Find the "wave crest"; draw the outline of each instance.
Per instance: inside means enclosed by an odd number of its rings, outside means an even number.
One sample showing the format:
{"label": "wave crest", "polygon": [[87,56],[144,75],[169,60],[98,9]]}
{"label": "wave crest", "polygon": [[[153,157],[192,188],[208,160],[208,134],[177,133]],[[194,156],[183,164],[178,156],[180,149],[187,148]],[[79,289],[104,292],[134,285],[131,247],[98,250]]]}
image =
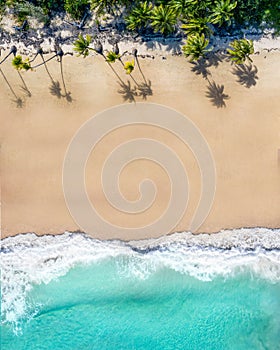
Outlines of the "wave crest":
{"label": "wave crest", "polygon": [[[120,276],[124,274],[129,277],[145,279],[161,268],[167,268],[196,278],[205,281],[209,281],[220,276],[227,278],[243,272],[249,273],[253,276],[267,280],[272,283],[280,282],[280,229],[255,228],[251,229],[226,230],[215,234],[206,234],[194,235],[188,232],[176,233],[156,239],[126,242],[120,241],[101,241],[90,238],[84,234],[67,232],[62,235],[52,236],[48,235],[39,237],[34,234],[24,234],[2,240],[1,257],[2,321],[9,323],[16,324],[31,311],[26,301],[27,294],[35,284],[47,283],[65,274],[72,268],[81,264],[92,264],[108,259],[116,259]],[[32,306],[33,313],[37,306]]]}

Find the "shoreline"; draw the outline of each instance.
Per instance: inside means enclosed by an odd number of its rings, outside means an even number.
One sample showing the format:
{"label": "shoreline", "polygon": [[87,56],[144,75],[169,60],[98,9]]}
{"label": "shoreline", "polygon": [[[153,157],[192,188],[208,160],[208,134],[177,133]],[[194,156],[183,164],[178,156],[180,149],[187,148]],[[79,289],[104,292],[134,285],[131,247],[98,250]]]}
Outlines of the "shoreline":
{"label": "shoreline", "polygon": [[[218,68],[212,65],[207,68],[210,72],[209,78],[219,86],[223,86],[230,98],[225,101],[225,107],[219,108],[209,101],[205,95],[209,85],[202,75],[192,71],[193,67],[184,57],[170,55],[164,60],[155,54],[153,59],[139,57],[145,77],[151,82],[152,95],[146,96],[148,102],[163,104],[177,110],[191,118],[205,136],[211,147],[218,165],[218,189],[213,209],[206,221],[198,232],[212,233],[237,227],[263,227],[274,228],[280,226],[279,209],[280,205],[279,164],[277,153],[280,147],[278,130],[280,129],[279,104],[277,93],[280,89],[277,69],[280,55],[278,50],[269,52],[263,51],[253,56],[253,67],[257,67],[255,83],[246,88],[236,81],[237,76],[232,73],[233,66],[224,60],[218,63]],[[3,108],[3,133],[1,137],[2,149],[2,238],[22,232],[35,232],[39,235],[70,231],[76,231],[78,228],[71,218],[65,205],[61,188],[61,163],[69,141],[78,128],[90,117],[100,111],[118,104],[127,103],[119,92],[119,85],[111,71],[99,57],[77,58],[67,56],[64,60],[64,71],[66,84],[74,99],[70,104],[65,98],[51,95],[48,90],[49,81],[44,69],[22,73],[27,86],[32,93],[32,97],[24,96],[25,105],[19,109],[11,101],[12,95],[4,81],[0,88],[0,101]],[[191,168],[191,178],[197,187],[190,202],[190,210],[174,231],[186,231],[199,197],[199,182],[197,178],[197,169],[190,154],[172,138],[158,131],[156,137],[165,139],[175,149]],[[0,67],[16,91],[20,89],[20,80],[9,61]],[[152,136],[154,130],[130,130],[128,134],[124,133],[120,135],[120,140],[141,134]],[[55,80],[60,80],[57,62],[50,62],[49,69]],[[100,201],[102,214],[109,213],[103,199]],[[100,147],[96,160],[99,165],[104,155]],[[135,95],[135,102],[145,101],[142,97]],[[160,179],[159,188],[164,189],[166,183]],[[270,105],[270,115],[266,115],[268,100]],[[100,193],[92,186],[93,193],[100,197]],[[141,79],[140,73],[135,71],[135,79]],[[123,186],[126,195],[135,197],[135,193],[130,194]],[[137,170],[132,169],[132,176],[137,176]],[[120,74],[122,69],[118,66],[114,66]],[[107,237],[97,237],[105,240],[111,237],[109,233]],[[154,218],[157,208],[150,216]],[[56,145],[57,149],[51,150],[52,145]],[[129,172],[124,178],[132,177]],[[114,137],[108,143],[114,144]],[[25,159],[28,153],[31,159]],[[91,163],[91,172],[95,168]],[[128,81],[129,77],[121,76]],[[129,181],[129,189],[133,185]],[[120,238],[126,240],[125,236]]]}
{"label": "shoreline", "polygon": [[[213,232],[207,232],[193,233],[189,231],[175,231],[161,236],[139,239],[133,239],[129,240],[120,238],[99,238],[81,231],[64,231],[66,232],[52,234],[46,233],[40,235],[35,232],[18,233],[14,235],[9,235],[5,237],[0,237],[1,241],[4,245],[11,238],[12,240],[22,238],[22,243],[26,242],[25,238],[35,237],[35,239],[53,237],[69,237],[80,236],[87,239],[103,243],[116,243],[124,244],[139,250],[139,253],[151,251],[169,242],[173,242],[184,237],[188,237],[188,239],[184,242],[190,246],[196,245],[202,248],[204,243],[206,248],[220,248],[225,250],[235,248],[241,248],[249,251],[261,247],[267,250],[280,250],[280,227],[258,227],[250,227],[228,228]],[[270,244],[260,243],[259,239],[265,241],[268,237],[260,231],[267,231],[271,234],[279,235],[279,241],[270,239]],[[241,238],[238,242],[238,237],[245,237],[249,240],[246,241],[247,247],[244,247],[243,243],[245,243]],[[4,253],[6,248],[2,248]]]}

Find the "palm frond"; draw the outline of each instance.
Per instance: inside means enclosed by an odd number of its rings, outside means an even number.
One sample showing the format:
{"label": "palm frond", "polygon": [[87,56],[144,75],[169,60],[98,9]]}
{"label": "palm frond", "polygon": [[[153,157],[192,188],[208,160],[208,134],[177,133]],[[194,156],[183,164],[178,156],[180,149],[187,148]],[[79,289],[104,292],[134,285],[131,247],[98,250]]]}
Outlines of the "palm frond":
{"label": "palm frond", "polygon": [[89,54],[90,46],[92,39],[90,35],[85,35],[87,36],[83,37],[82,34],[79,34],[78,38],[74,43],[74,45],[73,50],[78,53],[78,56],[82,55],[84,58],[88,56]]}
{"label": "palm frond", "polygon": [[207,49],[208,43],[209,45],[209,40],[205,38],[204,34],[199,35],[198,33],[188,36],[188,37],[185,44],[182,48],[183,53],[186,57],[190,57],[190,61],[197,61],[199,58],[204,57],[207,52],[209,52],[209,49]]}
{"label": "palm frond", "polygon": [[141,2],[138,4],[133,8],[128,16],[125,20],[127,25],[128,30],[140,30],[148,25],[152,11],[152,4],[147,1],[143,2]]}
{"label": "palm frond", "polygon": [[24,61],[21,55],[18,55],[13,58],[12,63],[13,67],[17,70],[24,70],[26,71],[31,69],[31,64],[30,66],[29,58],[26,58]]}
{"label": "palm frond", "polygon": [[120,54],[117,54],[113,51],[109,51],[106,56],[106,61],[109,63],[113,63],[117,60],[120,59]]}
{"label": "palm frond", "polygon": [[175,30],[175,26],[177,22],[177,14],[175,10],[170,6],[163,6],[162,4],[154,7],[151,17],[151,25],[154,31],[162,33],[163,35],[167,35],[174,32]]}
{"label": "palm frond", "polygon": [[246,60],[247,59],[250,61],[252,61],[250,57],[249,56],[254,53],[254,49],[253,42],[252,40],[248,40],[244,38],[245,39],[234,40],[234,41],[230,43],[230,47],[227,51],[229,55],[231,60],[237,64],[243,64]]}
{"label": "palm frond", "polygon": [[131,74],[134,69],[135,63],[133,59],[132,61],[128,61],[124,63],[124,68],[126,72],[126,74]]}

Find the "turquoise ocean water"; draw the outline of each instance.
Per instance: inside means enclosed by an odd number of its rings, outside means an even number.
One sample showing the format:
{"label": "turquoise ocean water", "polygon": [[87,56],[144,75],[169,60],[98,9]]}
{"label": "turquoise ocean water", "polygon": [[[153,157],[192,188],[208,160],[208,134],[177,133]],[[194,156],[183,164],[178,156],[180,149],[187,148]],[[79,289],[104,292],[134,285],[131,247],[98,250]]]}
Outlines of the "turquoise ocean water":
{"label": "turquoise ocean water", "polygon": [[154,240],[127,243],[119,241],[97,241],[80,234],[38,237],[33,234],[21,235],[3,240],[1,252],[1,281],[2,301],[1,350],[94,349],[98,350],[141,349],[268,349],[275,350],[280,349],[280,230],[257,228],[226,231],[213,235],[194,236],[187,233],[180,233]]}

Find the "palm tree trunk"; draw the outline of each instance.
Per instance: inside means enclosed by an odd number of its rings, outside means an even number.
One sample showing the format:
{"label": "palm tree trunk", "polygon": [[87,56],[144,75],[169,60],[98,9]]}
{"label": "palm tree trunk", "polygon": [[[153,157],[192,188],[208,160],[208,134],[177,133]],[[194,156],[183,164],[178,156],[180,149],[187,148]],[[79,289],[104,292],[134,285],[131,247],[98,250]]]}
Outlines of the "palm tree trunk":
{"label": "palm tree trunk", "polygon": [[46,65],[46,63],[53,59],[54,58],[58,56],[56,53],[55,55],[46,60],[43,58],[43,57],[42,55],[43,61],[43,63],[38,64],[30,68],[32,69],[37,68],[43,65],[47,66]]}
{"label": "palm tree trunk", "polygon": [[67,96],[67,91],[65,82],[63,73],[62,58],[61,56],[59,61],[60,63],[60,70],[62,82],[64,90],[65,96]]}
{"label": "palm tree trunk", "polygon": [[[137,86],[139,86],[139,85],[135,79],[132,75],[133,74],[129,74],[130,77]],[[124,68],[124,64],[121,58],[119,58],[119,60],[121,63]]]}
{"label": "palm tree trunk", "polygon": [[45,61],[45,60],[42,54],[41,53],[41,58],[42,58],[45,69],[52,83],[54,83],[54,80],[51,75],[49,71],[46,63],[48,61]]}
{"label": "palm tree trunk", "polygon": [[138,70],[139,68],[140,73],[142,76],[145,83],[146,85],[147,83],[147,81],[140,66],[139,61],[137,55],[135,58],[137,64]]}

